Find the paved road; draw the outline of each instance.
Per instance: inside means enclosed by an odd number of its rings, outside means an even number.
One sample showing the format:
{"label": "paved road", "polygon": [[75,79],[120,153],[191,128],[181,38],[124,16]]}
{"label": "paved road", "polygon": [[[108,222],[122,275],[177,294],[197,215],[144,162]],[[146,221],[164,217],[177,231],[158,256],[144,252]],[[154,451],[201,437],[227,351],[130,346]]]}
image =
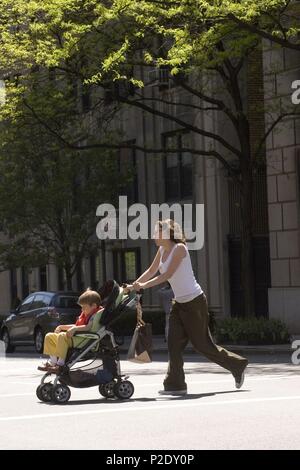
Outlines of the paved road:
{"label": "paved road", "polygon": [[200,362],[195,362],[199,356],[191,355],[186,357],[186,370],[189,393],[188,397],[160,397],[157,392],[161,385],[167,365],[165,354],[157,355],[150,365],[140,365],[121,361],[123,372],[129,374],[135,386],[135,395],[128,401],[107,400],[99,396],[97,388],[73,389],[70,401],[67,405],[57,405],[42,403],[36,398],[35,391],[41,376],[36,368],[40,361],[39,357],[31,353],[18,352],[8,357],[0,357],[0,449],[7,449],[206,449],[300,449],[300,366],[291,365],[289,355],[249,356],[250,362],[244,388],[240,391],[235,390],[233,377],[221,368],[200,358]]}

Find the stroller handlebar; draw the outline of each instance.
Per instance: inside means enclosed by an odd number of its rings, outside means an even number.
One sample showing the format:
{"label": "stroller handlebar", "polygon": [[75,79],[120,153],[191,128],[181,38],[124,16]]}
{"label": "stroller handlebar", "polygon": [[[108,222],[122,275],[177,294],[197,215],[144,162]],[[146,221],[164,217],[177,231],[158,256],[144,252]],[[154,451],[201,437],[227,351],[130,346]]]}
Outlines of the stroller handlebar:
{"label": "stroller handlebar", "polygon": [[127,292],[131,292],[133,291],[137,293],[138,294],[142,295],[144,291],[144,289],[140,289],[139,291],[135,290],[132,285],[130,285],[123,283],[122,286],[125,291],[127,290]]}

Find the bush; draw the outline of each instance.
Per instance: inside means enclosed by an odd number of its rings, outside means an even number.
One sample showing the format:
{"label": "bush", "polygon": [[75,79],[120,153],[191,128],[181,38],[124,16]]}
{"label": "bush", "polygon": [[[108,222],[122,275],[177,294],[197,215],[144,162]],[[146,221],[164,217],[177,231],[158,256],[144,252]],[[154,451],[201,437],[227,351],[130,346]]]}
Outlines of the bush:
{"label": "bush", "polygon": [[[230,317],[223,320],[216,320],[214,313],[209,312],[209,324],[210,330],[217,343],[224,344],[236,344],[240,345],[263,344],[283,344],[289,342],[289,333],[284,323],[279,320],[271,320],[264,318],[240,318]],[[132,309],[125,312],[119,318],[114,327],[115,336],[132,336],[136,325],[136,311]],[[143,318],[145,322],[152,324],[152,329],[153,335],[164,335],[165,329],[165,312],[159,311],[143,310]]]}
{"label": "bush", "polygon": [[264,318],[228,318],[228,319],[216,321],[214,334],[218,343],[245,344],[281,344],[288,343],[290,339],[288,331],[284,323],[279,320],[271,320]]}

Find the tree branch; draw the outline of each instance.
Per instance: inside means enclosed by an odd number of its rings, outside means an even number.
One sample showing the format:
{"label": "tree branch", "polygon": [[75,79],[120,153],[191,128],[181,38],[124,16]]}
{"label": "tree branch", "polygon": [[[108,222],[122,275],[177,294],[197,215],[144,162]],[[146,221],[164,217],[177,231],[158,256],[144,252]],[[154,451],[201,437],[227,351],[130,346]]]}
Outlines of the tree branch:
{"label": "tree branch", "polygon": [[288,48],[295,50],[300,51],[300,44],[295,44],[287,40],[280,38],[260,29],[255,26],[248,23],[238,18],[234,15],[231,13],[227,15],[227,18],[231,20],[243,29],[245,29],[251,32],[271,41],[279,44],[283,47]]}
{"label": "tree branch", "polygon": [[300,113],[284,113],[275,120],[267,131],[264,136],[259,143],[255,153],[255,158],[257,158],[267,138],[279,122],[284,118],[290,116],[300,116]]}
{"label": "tree branch", "polygon": [[189,124],[176,117],[164,112],[157,110],[153,109],[153,108],[141,103],[131,100],[124,98],[119,97],[118,99],[119,101],[139,108],[149,112],[152,114],[165,118],[178,124],[184,129],[188,129],[189,130],[205,137],[211,138],[213,140],[218,142],[235,155],[241,158],[242,156],[241,152],[230,144],[224,139],[216,134],[209,132]]}
{"label": "tree branch", "polygon": [[230,119],[231,120],[235,127],[237,127],[238,123],[237,119],[236,117],[228,107],[222,101],[215,98],[210,97],[201,92],[197,90],[196,90],[185,83],[181,83],[181,87],[187,91],[188,91],[198,97],[202,100],[206,101],[219,107],[219,109],[225,113]]}
{"label": "tree branch", "polygon": [[138,101],[148,101],[157,102],[169,105],[176,106],[183,106],[187,107],[201,111],[221,111],[219,107],[203,107],[187,103],[170,101],[158,98],[145,98],[140,95],[136,92],[137,96],[141,96],[140,100],[135,100]]}
{"label": "tree branch", "polygon": [[[33,108],[27,103],[25,105],[30,109],[34,116],[39,122],[42,125],[53,135],[66,147],[71,149],[77,151],[89,150],[97,148],[102,148],[119,150],[123,148],[128,148],[141,151],[141,152],[150,153],[160,154],[169,153],[174,153],[179,151],[184,152],[189,152],[196,155],[207,156],[212,156],[219,160],[222,164],[236,180],[239,184],[239,180],[237,177],[236,170],[232,168],[225,158],[221,154],[214,150],[198,150],[187,148],[175,149],[171,149],[161,148],[163,149],[148,148],[137,145],[135,145],[124,143],[113,144],[103,143],[99,143],[83,145],[78,145],[76,141],[73,143],[69,142],[58,133],[54,130],[37,115]],[[233,153],[237,153],[240,158],[241,154],[235,148]],[[209,135],[211,133],[205,133]],[[84,140],[83,136],[81,140]],[[197,128],[195,129],[199,132]]]}

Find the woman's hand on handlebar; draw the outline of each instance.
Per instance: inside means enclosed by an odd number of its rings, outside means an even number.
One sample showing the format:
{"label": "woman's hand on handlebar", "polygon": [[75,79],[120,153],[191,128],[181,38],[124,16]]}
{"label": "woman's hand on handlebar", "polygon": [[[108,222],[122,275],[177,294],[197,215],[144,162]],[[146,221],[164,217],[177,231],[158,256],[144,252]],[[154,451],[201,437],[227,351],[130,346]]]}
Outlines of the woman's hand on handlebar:
{"label": "woman's hand on handlebar", "polygon": [[122,286],[125,293],[127,293],[133,291],[134,289],[132,284],[129,284],[123,283]]}
{"label": "woman's hand on handlebar", "polygon": [[143,289],[144,289],[144,283],[141,283],[136,281],[133,284],[129,284],[123,283],[122,286],[125,292],[126,293],[130,292],[134,290],[134,291],[138,292]]}
{"label": "woman's hand on handlebar", "polygon": [[133,289],[138,292],[143,289],[144,289],[144,283],[141,283],[137,281],[136,280],[133,284]]}

